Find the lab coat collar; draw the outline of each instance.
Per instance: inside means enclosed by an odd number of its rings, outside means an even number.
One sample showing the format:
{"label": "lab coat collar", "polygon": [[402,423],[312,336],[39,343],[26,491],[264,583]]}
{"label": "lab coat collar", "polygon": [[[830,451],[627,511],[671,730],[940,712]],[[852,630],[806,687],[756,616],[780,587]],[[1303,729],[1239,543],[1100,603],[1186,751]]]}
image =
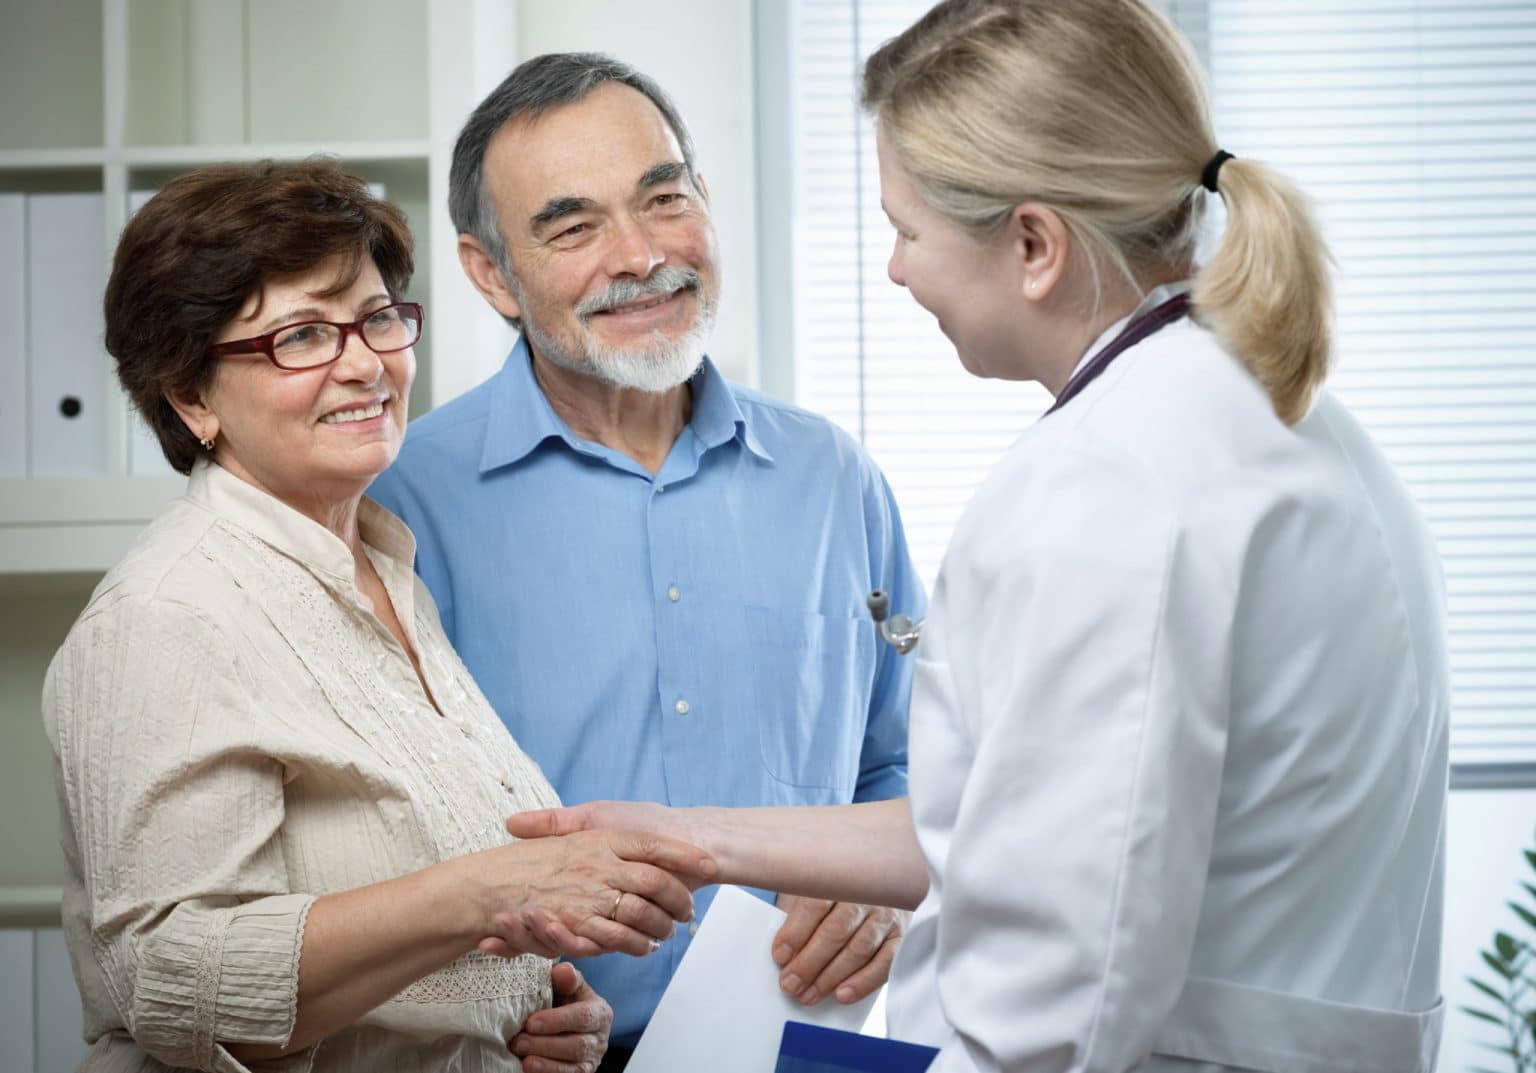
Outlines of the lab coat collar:
{"label": "lab coat collar", "polygon": [[[603,457],[606,449],[577,435],[552,407],[533,373],[531,353],[525,336],[521,336],[492,384],[491,401],[479,469],[481,473],[519,463],[547,439],[556,438],[578,453]],[[706,449],[717,447],[737,437],[750,452],[767,462],[774,461],[752,429],[730,386],[707,355],[689,383],[693,398],[693,412],[689,427]]]}
{"label": "lab coat collar", "polygon": [[1189,279],[1160,285],[1150,291],[1130,313],[1107,327],[1086,350],[1068,377],[1067,383],[1071,382],[1094,357],[1107,346],[1137,317],[1151,310],[1176,295],[1189,292],[1192,285]]}

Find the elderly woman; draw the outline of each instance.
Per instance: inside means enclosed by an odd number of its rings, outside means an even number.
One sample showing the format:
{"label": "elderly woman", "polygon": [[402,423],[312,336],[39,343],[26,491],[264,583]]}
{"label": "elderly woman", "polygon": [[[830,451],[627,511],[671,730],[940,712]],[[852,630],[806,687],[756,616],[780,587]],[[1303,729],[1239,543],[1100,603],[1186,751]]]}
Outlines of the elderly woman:
{"label": "elderly woman", "polygon": [[506,732],[445,640],[431,599],[412,574],[413,536],[363,493],[395,456],[403,436],[423,310],[402,298],[413,267],[405,218],[331,162],[209,167],[173,180],[124,230],[106,297],[106,339],[125,389],[189,484],[105,578],[55,658],[45,687],[44,716],[55,753],[67,868],[63,918],[92,1047],[83,1070],[461,1070],[591,1070],[605,1045],[609,1011],[568,965],[551,974],[550,949],[517,921],[520,910],[548,912],[583,937],[583,949],[645,954],[692,912],[688,889],[669,872],[697,879],[713,864],[682,844],[587,835],[553,844],[509,841],[500,826],[508,813],[556,803],[547,781]]}

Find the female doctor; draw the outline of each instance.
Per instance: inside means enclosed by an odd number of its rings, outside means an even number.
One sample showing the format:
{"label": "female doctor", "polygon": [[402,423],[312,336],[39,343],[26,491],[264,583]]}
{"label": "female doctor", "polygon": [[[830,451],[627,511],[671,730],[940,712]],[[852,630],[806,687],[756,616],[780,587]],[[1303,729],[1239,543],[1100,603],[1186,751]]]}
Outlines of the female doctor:
{"label": "female doctor", "polygon": [[[976,376],[1041,381],[1057,402],[997,463],[956,527],[915,659],[909,804],[727,812],[610,804],[515,818],[518,836],[610,825],[661,830],[709,849],[725,880],[856,901],[921,904],[895,964],[889,1009],[892,1034],[941,1047],[934,1071],[1157,1070],[1430,1071],[1438,1051],[1442,828],[1447,778],[1448,679],[1441,575],[1432,542],[1410,498],[1358,424],[1325,390],[1331,322],[1327,253],[1299,192],[1268,167],[1219,152],[1196,62],[1169,23],[1139,0],[948,0],[873,55],[863,74],[863,103],[875,118],[883,204],[897,232],[888,272],[931,313]],[[1226,202],[1226,231],[1207,265],[1194,270],[1195,238],[1212,193]]]}

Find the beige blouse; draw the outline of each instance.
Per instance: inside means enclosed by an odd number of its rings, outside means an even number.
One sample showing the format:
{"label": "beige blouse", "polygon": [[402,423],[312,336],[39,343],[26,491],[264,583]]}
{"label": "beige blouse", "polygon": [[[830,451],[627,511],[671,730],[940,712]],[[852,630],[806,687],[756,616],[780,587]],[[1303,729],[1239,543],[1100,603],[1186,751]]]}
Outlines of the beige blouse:
{"label": "beige blouse", "polygon": [[[557,803],[546,778],[510,737],[448,644],[429,595],[413,574],[414,539],[398,518],[366,499],[359,514],[360,533],[444,714],[433,708],[404,650],[359,598],[350,550],[329,531],[205,459],[193,470],[185,497],[168,506],[100,585],[49,668],[42,707],[55,755],[67,869],[62,920],[92,1044],[84,1071],[244,1070],[219,1041],[282,1044],[294,1026],[299,956],[306,914],[316,896],[369,884],[508,841],[501,824],[509,813]],[[473,952],[417,982],[346,1030],[262,1070],[466,1073],[520,1068],[505,1046],[530,1012],[550,1004],[549,962],[526,956],[506,961]]]}

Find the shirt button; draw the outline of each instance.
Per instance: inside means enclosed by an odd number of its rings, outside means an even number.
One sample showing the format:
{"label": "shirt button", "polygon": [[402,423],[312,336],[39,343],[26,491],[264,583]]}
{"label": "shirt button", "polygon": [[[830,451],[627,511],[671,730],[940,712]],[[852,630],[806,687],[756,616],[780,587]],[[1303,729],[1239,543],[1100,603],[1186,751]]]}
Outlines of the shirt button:
{"label": "shirt button", "polygon": [[667,590],[667,595],[670,601],[675,602],[679,601],[681,596],[680,589],[675,585],[670,585]]}
{"label": "shirt button", "polygon": [[666,489],[666,485],[657,485],[654,490],[658,493],[664,493]]}
{"label": "shirt button", "polygon": [[681,699],[675,703],[674,708],[678,715],[687,715],[691,710],[688,701]]}
{"label": "shirt button", "polygon": [[696,935],[699,929],[699,924],[696,920],[689,923],[687,929],[689,935],[691,936]]}

